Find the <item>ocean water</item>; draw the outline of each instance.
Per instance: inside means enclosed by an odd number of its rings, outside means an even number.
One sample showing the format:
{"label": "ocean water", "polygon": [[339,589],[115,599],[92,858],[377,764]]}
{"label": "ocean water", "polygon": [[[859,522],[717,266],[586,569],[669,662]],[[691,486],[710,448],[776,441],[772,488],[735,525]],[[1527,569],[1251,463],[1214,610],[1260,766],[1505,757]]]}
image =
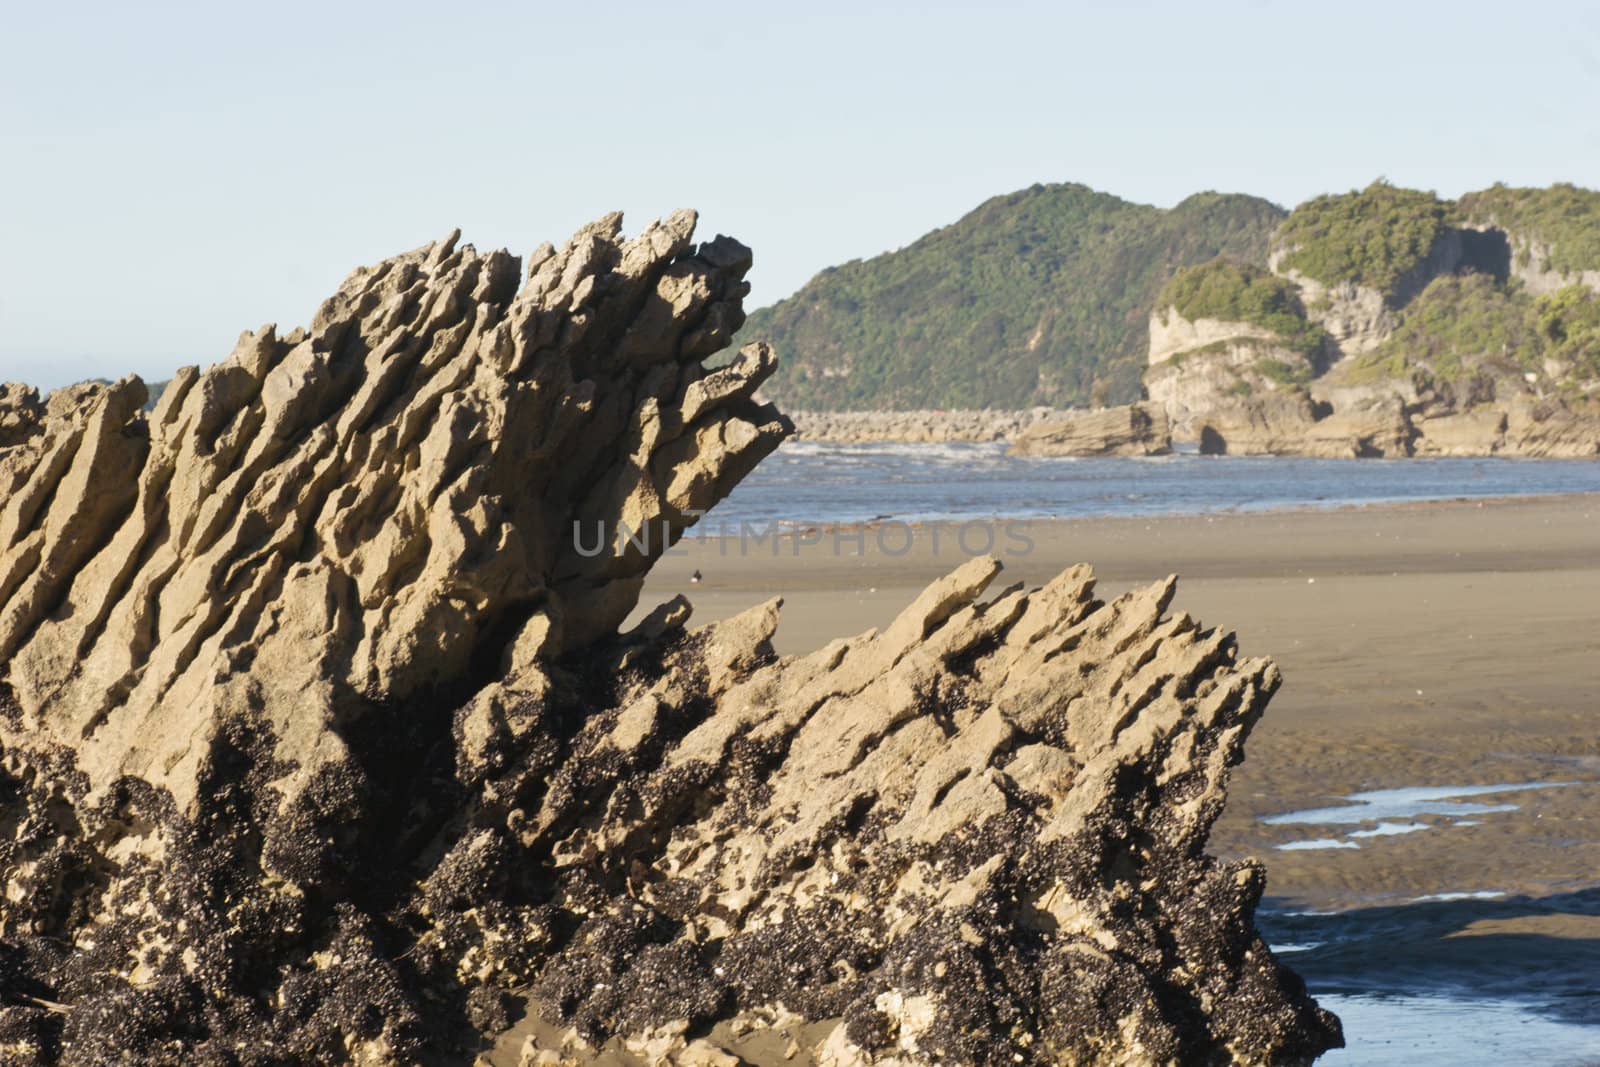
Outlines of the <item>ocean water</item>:
{"label": "ocean water", "polygon": [[1561,937],[1535,932],[1472,932],[1487,923],[1511,923],[1529,918],[1591,920],[1600,914],[1600,888],[1536,898],[1487,891],[1439,894],[1405,901],[1376,901],[1368,906],[1333,912],[1295,911],[1269,898],[1258,913],[1258,926],[1276,954],[1304,978],[1320,1004],[1342,1018],[1347,1046],[1318,1060],[1319,1067],[1379,1067],[1441,1064],[1462,1067],[1600,1064],[1600,943],[1580,935]]}
{"label": "ocean water", "polygon": [[857,522],[886,517],[903,521],[1181,514],[1504,496],[1600,492],[1600,461],[1492,459],[1327,460],[1302,458],[1202,456],[1191,452],[1151,458],[1005,457],[1003,444],[835,444],[805,441],[788,443],[765,461],[707,518],[707,533],[738,529],[740,524]]}
{"label": "ocean water", "polygon": [[1317,1061],[1318,1067],[1416,1067],[1433,1064],[1454,1067],[1507,1067],[1511,1065],[1578,1067],[1600,1063],[1600,1027],[1571,1024],[1543,1013],[1537,1005],[1509,999],[1444,995],[1380,996],[1364,995],[1319,995],[1319,1003],[1340,1017],[1346,1033],[1346,1048],[1328,1053]]}

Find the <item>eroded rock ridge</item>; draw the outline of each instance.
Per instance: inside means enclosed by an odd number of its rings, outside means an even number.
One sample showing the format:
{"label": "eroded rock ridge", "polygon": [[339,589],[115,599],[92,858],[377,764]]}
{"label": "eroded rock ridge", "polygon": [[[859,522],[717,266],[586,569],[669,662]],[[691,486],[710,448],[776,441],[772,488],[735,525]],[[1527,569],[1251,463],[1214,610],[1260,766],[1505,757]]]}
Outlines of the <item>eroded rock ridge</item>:
{"label": "eroded rock ridge", "polygon": [[777,602],[693,632],[681,599],[622,632],[652,560],[781,441],[790,425],[753,396],[775,363],[763,344],[708,366],[740,326],[749,251],[727,237],[696,245],[687,211],[626,240],[612,215],[522,262],[447,239],[354,273],[302,331],[249,333],[220,365],[180,373],[149,414],[138,379],[53,392],[0,388],[0,876],[0,1050],[6,1063],[382,1064],[465,1058],[521,1011],[525,992],[555,1040],[527,1048],[528,1060],[740,1063],[747,1035],[801,1020],[817,1037],[794,1054],[821,1063],[1304,1062],[1338,1040],[1338,1028],[1253,931],[1262,868],[1214,861],[1202,849],[1249,730],[1279,681],[1270,661],[1240,658],[1231,637],[1168,611],[1172,581],[1101,603],[1084,567],[1035,590],[987,591],[1000,566],[976,559],[924,592],[892,625],[797,658],[774,656]]}

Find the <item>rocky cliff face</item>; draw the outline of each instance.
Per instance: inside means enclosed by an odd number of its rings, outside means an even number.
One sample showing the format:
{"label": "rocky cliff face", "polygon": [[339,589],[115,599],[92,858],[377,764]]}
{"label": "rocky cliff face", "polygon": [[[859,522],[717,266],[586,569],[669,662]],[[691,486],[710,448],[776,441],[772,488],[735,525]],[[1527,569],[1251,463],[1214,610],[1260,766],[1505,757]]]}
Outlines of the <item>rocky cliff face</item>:
{"label": "rocky cliff face", "polygon": [[1381,344],[1393,331],[1397,320],[1383,295],[1374,289],[1347,282],[1329,286],[1295,271],[1289,271],[1284,274],[1300,287],[1310,319],[1323,328],[1341,352],[1348,355],[1369,351]]}
{"label": "rocky cliff face", "polygon": [[1154,367],[1180,354],[1208,347],[1218,347],[1240,341],[1274,341],[1276,336],[1268,329],[1248,323],[1226,321],[1208,318],[1187,319],[1173,307],[1158,308],[1150,315],[1148,327],[1150,339],[1148,353],[1148,364]]}
{"label": "rocky cliff face", "polygon": [[786,661],[771,652],[778,603],[694,632],[680,599],[620,633],[650,563],[790,430],[754,393],[775,364],[760,344],[715,371],[704,363],[739,328],[749,251],[725,237],[696,246],[684,212],[626,241],[614,215],[521,262],[445,240],[353,274],[302,332],[256,331],[216,368],[181,373],[147,417],[138,380],[38,395],[16,386],[0,390],[0,876],[0,1050],[6,1063],[412,1063],[443,1052],[457,1059],[509,1021],[524,988],[559,1041],[529,1058],[587,1060],[608,1046],[653,1062],[728,1062],[737,1036],[797,1018],[820,1034],[802,1058],[831,1063],[1304,1062],[1339,1040],[1338,1028],[1253,932],[1262,868],[1211,861],[1202,850],[1247,734],[1279,681],[1269,661],[1239,658],[1232,637],[1168,612],[1172,581],[1104,604],[1081,567],[1038,590],[983,596],[999,565],[978,559],[926,590],[892,626]]}
{"label": "rocky cliff face", "polygon": [[[1287,347],[1271,330],[1249,323],[1203,318],[1189,320],[1172,307],[1151,314],[1149,364],[1142,380],[1151,409],[1164,413],[1170,434],[1181,441],[1197,440],[1196,419],[1235,403],[1242,394],[1275,391],[1283,377],[1307,381],[1316,371],[1313,360]],[[1270,368],[1279,378],[1268,377],[1261,368]]]}
{"label": "rocky cliff face", "polygon": [[1548,294],[1570,285],[1581,285],[1595,292],[1600,292],[1600,270],[1588,270],[1563,273],[1550,266],[1551,251],[1548,245],[1528,238],[1512,235],[1510,269],[1512,275],[1524,284],[1531,293],[1538,295]]}

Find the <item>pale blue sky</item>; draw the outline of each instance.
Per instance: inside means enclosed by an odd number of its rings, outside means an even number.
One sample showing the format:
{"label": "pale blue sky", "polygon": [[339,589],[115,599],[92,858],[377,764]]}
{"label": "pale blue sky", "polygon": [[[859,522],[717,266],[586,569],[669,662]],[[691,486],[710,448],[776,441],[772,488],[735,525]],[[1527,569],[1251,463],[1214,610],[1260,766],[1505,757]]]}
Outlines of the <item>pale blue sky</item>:
{"label": "pale blue sky", "polygon": [[609,3],[519,4],[78,4],[11,1],[0,34],[0,377],[46,385],[133,370],[153,378],[225,355],[241,328],[302,323],[348,270],[460,227],[474,244],[526,250],[610,209],[627,211],[630,230],[680,205],[701,209],[703,237],[727,231],[756,249],[753,305],[786,296],[822,266],[904,245],[991,196],[1039,181],[1080,181],[1134,200],[1168,205],[1201,188],[1251,192],[1288,204],[1378,177],[1451,195],[1494,182],[1600,184],[1600,12],[1579,3],[1180,3],[800,4]]}

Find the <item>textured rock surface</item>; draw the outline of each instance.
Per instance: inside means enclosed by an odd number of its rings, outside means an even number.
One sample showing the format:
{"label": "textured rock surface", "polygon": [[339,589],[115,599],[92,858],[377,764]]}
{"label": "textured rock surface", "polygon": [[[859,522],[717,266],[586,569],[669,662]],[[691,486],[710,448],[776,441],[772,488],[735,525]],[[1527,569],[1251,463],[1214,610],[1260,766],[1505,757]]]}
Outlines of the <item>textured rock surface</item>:
{"label": "textured rock surface", "polygon": [[[687,254],[694,217],[683,213],[621,244],[614,216],[579,234],[564,252],[538,251],[522,286],[516,258],[441,242],[352,275],[305,331],[248,333],[218,368],[181,371],[148,421],[138,416],[146,393],[136,380],[53,395],[37,438],[7,454],[9,492],[0,516],[0,659],[24,717],[0,742],[70,744],[96,798],[125,773],[169,790],[188,809],[210,739],[190,714],[197,703],[224,718],[261,713],[282,758],[299,764],[284,792],[290,803],[322,765],[346,758],[326,727],[372,693],[396,700],[459,674],[501,627],[536,624],[549,651],[609,632],[630,610],[665,525],[676,534],[781,440],[780,417],[747,401],[774,363],[760,346],[709,376],[699,364],[736,329],[748,251],[726,239]],[[570,528],[620,522],[658,534],[649,552],[581,554]]]}
{"label": "textured rock surface", "polygon": [[1507,405],[1505,434],[1495,451],[1520,457],[1587,458],[1600,457],[1600,416],[1575,412],[1558,402],[1523,397]]}
{"label": "textured rock surface", "polygon": [[1347,282],[1328,286],[1291,269],[1284,274],[1300,287],[1303,302],[1312,321],[1323,328],[1341,352],[1347,355],[1359,354],[1377,347],[1391,334],[1397,323],[1396,317],[1382,294],[1376,290]]}
{"label": "textured rock surface", "polygon": [[1019,435],[1008,448],[1008,454],[1024,455],[1104,456],[1117,455],[1159,455],[1171,452],[1171,436],[1166,415],[1162,408],[1138,404],[1064,413],[1059,417],[1037,423]]}
{"label": "textured rock surface", "polygon": [[1422,418],[1418,423],[1419,435],[1415,443],[1415,454],[1420,455],[1443,456],[1475,456],[1496,448],[1503,441],[1507,418],[1501,411],[1487,410]]}
{"label": "textured rock surface", "polygon": [[1200,451],[1205,454],[1267,455],[1303,455],[1308,447],[1309,432],[1321,412],[1303,391],[1284,391],[1266,396],[1237,400],[1196,417],[1194,424]]}
{"label": "textured rock surface", "polygon": [[1392,333],[1398,321],[1394,313],[1418,294],[1434,277],[1456,271],[1468,256],[1463,231],[1444,226],[1440,231],[1427,255],[1395,282],[1391,290],[1386,292],[1349,282],[1327,285],[1296,270],[1283,267],[1289,249],[1275,248],[1269,259],[1269,267],[1299,285],[1303,303],[1311,319],[1326,331],[1338,349],[1347,356],[1369,351],[1379,345]]}
{"label": "textured rock surface", "polygon": [[[732,1033],[769,1028],[774,1016],[835,1021],[805,1053],[823,1063],[1298,1062],[1316,1053],[1336,1032],[1249,928],[1264,876],[1256,864],[1221,865],[1203,856],[1203,843],[1246,734],[1279,680],[1269,661],[1238,659],[1231,637],[1167,612],[1172,580],[1102,604],[1086,568],[1073,568],[1040,590],[1008,589],[988,602],[977,599],[1000,566],[980,558],[932,586],[884,631],[835,642],[809,656],[772,662],[768,641],[778,620],[775,602],[693,635],[618,701],[622,713],[590,723],[574,743],[575,790],[597,797],[550,832],[566,900],[593,900],[595,878],[632,887],[595,906],[534,987],[536,996],[594,1041],[616,1033],[690,1058],[684,1022],[737,1005]],[[701,719],[684,706],[709,695],[717,712]],[[625,754],[664,748],[650,767]],[[739,1040],[712,1038],[716,1048],[742,1052]],[[685,691],[685,674],[704,674],[704,686]]]}
{"label": "textured rock surface", "polygon": [[461,1057],[509,1023],[525,988],[562,1046],[531,1057],[586,1059],[608,1046],[650,1062],[729,1063],[727,1035],[798,1017],[818,1035],[800,1054],[822,1063],[1303,1062],[1338,1040],[1338,1028],[1253,932],[1262,868],[1216,863],[1202,851],[1247,733],[1279,681],[1269,661],[1239,659],[1230,636],[1167,613],[1172,581],[1102,604],[1082,567],[1037,590],[981,599],[999,564],[977,559],[928,589],[891,626],[789,661],[772,654],[777,602],[692,633],[680,599],[619,635],[650,561],[789,431],[754,395],[774,361],[759,344],[714,371],[704,363],[739,327],[749,252],[728,238],[692,245],[693,215],[682,212],[627,242],[614,215],[528,261],[442,241],[354,274],[303,331],[249,333],[217,368],[180,373],[147,417],[138,380],[37,395],[0,390],[0,876],[0,1057],[7,1063],[378,1064]]}

